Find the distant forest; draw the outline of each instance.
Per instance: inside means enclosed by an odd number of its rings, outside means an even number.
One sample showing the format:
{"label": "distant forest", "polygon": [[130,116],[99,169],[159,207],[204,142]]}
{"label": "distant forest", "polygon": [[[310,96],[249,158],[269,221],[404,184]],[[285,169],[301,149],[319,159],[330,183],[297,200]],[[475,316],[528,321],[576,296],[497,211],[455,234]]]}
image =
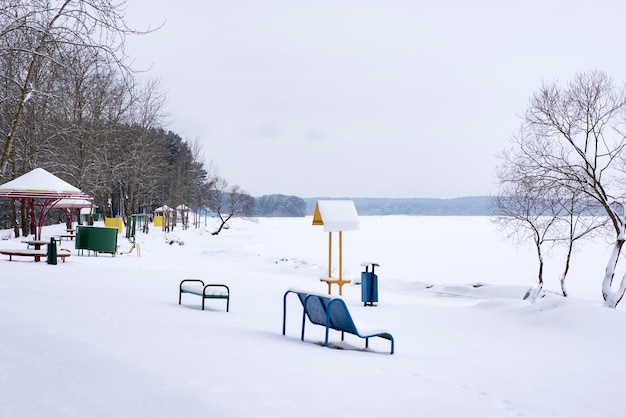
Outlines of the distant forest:
{"label": "distant forest", "polygon": [[[447,199],[421,198],[344,198],[354,201],[358,214],[364,216],[387,215],[409,215],[432,216],[489,216],[493,214],[490,204],[491,197],[486,196],[481,196],[477,197],[463,197]],[[313,215],[315,205],[318,200],[341,200],[334,198],[321,198],[305,198],[307,210],[306,211],[307,215]]]}
{"label": "distant forest", "polygon": [[354,201],[358,214],[363,216],[394,215],[439,216],[493,216],[493,211],[490,205],[491,198],[487,196],[469,197],[463,197],[447,199],[419,198],[333,198],[321,197],[301,198],[296,196],[278,195],[269,195],[256,198],[254,216],[281,217],[292,217],[313,216],[316,202],[320,200],[350,200]]}

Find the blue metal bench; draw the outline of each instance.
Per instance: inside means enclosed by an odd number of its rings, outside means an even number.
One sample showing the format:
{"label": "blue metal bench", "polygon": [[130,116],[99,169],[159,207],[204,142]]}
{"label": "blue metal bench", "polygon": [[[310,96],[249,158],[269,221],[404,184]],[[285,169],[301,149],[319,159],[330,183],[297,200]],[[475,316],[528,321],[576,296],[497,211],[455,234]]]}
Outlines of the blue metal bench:
{"label": "blue metal bench", "polygon": [[394,354],[394,340],[392,335],[386,331],[378,329],[376,330],[359,330],[353,320],[347,306],[342,298],[328,296],[292,289],[290,289],[285,292],[283,299],[283,327],[282,332],[284,336],[286,332],[286,319],[287,297],[291,292],[297,295],[303,307],[301,340],[304,340],[306,319],[308,318],[311,323],[326,327],[324,347],[328,347],[329,334],[329,330],[333,329],[341,332],[341,340],[344,341],[344,333],[348,333],[365,339],[365,347],[369,348],[369,338],[378,337],[391,341],[391,350],[390,354]]}

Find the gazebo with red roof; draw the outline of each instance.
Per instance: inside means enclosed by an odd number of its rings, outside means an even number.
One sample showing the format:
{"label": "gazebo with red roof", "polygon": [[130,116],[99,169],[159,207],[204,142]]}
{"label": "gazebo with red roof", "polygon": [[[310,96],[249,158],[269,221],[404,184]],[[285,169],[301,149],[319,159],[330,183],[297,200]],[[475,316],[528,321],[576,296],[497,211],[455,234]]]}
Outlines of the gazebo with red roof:
{"label": "gazebo with red roof", "polygon": [[[0,198],[24,199],[31,214],[31,218],[36,224],[35,239],[40,240],[44,221],[50,210],[55,208],[55,204],[64,199],[82,199],[90,201],[94,199],[77,188],[55,176],[42,168],[38,168],[15,179],[0,185]],[[40,209],[37,215],[36,208]]]}

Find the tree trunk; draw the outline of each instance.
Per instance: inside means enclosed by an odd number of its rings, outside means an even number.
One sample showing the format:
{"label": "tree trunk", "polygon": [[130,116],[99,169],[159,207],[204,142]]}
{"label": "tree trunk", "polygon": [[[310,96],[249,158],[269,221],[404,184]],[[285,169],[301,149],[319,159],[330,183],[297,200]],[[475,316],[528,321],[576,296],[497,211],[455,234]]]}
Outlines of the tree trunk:
{"label": "tree trunk", "polygon": [[607,265],[602,285],[602,294],[605,302],[604,306],[611,308],[615,308],[623,297],[626,290],[626,273],[622,278],[620,288],[616,291],[612,291],[612,284],[615,273],[615,271],[623,245],[625,241],[623,231],[617,239],[611,256]]}
{"label": "tree trunk", "polygon": [[28,211],[26,204],[24,200],[22,200],[21,203],[20,220],[21,222],[22,236],[27,237],[30,233],[30,219]]}
{"label": "tree trunk", "polygon": [[534,289],[528,292],[528,298],[531,303],[534,303],[539,297],[543,288],[543,284],[544,284],[542,276],[544,264],[540,249],[538,249],[539,255],[539,261],[538,282],[538,286]]}
{"label": "tree trunk", "polygon": [[538,299],[539,299],[543,286],[543,282],[540,282],[536,288],[529,290],[529,291],[526,298],[532,303],[533,303]]}
{"label": "tree trunk", "polygon": [[528,298],[530,302],[533,303],[537,300],[542,290],[543,286],[543,272],[544,264],[543,255],[541,249],[541,240],[540,236],[536,232],[535,241],[536,249],[539,263],[538,270],[538,274],[537,278],[538,280],[538,286],[534,289],[529,290],[524,299]]}
{"label": "tree trunk", "polygon": [[20,235],[19,225],[17,221],[17,217],[16,200],[12,199],[11,202],[12,218],[11,222],[13,227],[15,238],[18,238]]}
{"label": "tree trunk", "polygon": [[233,215],[229,215],[225,220],[219,213],[219,215],[221,222],[221,223],[218,229],[211,234],[214,235],[218,235],[224,227],[228,221],[232,216]]}
{"label": "tree trunk", "polygon": [[571,256],[573,248],[573,242],[571,239],[568,248],[568,250],[566,258],[564,270],[560,280],[560,284],[562,293],[564,297],[568,297],[567,291],[565,287],[565,280],[569,270],[571,260]]}
{"label": "tree trunk", "polygon": [[103,222],[107,219],[108,215],[108,202],[106,198],[105,197],[105,193],[101,192],[100,199],[100,206],[102,217]]}

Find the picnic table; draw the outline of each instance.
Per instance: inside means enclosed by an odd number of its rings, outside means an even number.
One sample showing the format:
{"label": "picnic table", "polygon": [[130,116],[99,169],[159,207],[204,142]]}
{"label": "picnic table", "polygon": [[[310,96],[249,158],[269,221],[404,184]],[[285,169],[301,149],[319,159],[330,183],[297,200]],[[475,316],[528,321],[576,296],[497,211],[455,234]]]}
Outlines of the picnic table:
{"label": "picnic table", "polygon": [[42,245],[47,245],[49,242],[45,240],[23,240],[20,242],[27,244],[27,248],[31,246],[33,246],[35,250],[40,250]]}
{"label": "picnic table", "polygon": [[[33,255],[36,262],[40,262],[40,257],[45,254],[41,251],[41,247],[47,245],[49,242],[45,240],[38,240],[32,239],[34,240],[23,240],[20,242],[27,244],[27,248],[26,253],[22,254],[18,251],[13,250],[13,255]],[[10,256],[10,260],[12,259],[11,254],[5,254]],[[31,245],[35,250],[30,250]]]}

